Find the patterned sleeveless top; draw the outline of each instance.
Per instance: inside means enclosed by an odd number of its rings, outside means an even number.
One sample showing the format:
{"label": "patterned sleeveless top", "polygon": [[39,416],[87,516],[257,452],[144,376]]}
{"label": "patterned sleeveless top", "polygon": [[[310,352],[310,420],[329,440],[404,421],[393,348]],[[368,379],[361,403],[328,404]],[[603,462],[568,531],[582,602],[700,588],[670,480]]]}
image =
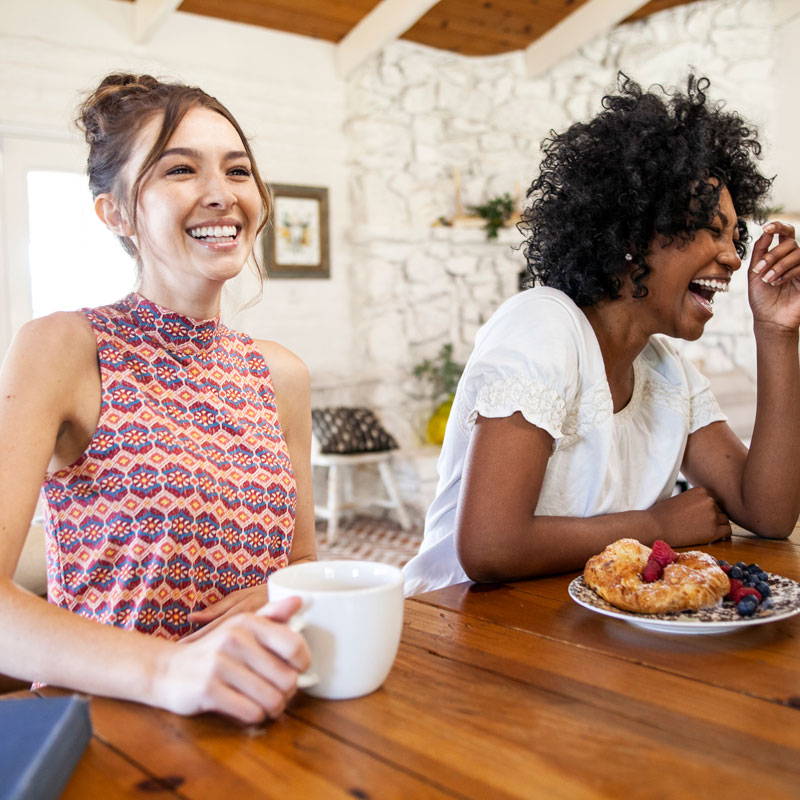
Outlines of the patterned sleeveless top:
{"label": "patterned sleeveless top", "polygon": [[252,339],[228,328],[217,319],[196,321],[161,307],[135,293],[115,305],[83,310],[95,333],[102,386],[100,418],[86,451],[71,465],[47,476],[44,485],[49,601],[100,622],[175,639],[192,631],[186,614],[204,608],[234,590],[264,583],[273,571],[287,564],[294,529],[296,486],[285,439],[280,426],[268,367]]}

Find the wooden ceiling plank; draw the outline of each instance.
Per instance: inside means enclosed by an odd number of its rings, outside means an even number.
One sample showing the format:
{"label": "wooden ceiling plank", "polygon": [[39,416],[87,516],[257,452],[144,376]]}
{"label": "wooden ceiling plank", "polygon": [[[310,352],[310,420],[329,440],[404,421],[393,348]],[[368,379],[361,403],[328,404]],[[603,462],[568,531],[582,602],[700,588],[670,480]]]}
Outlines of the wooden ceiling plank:
{"label": "wooden ceiling plank", "polygon": [[641,20],[655,13],[685,4],[693,0],[649,0],[651,1],[622,21],[624,23],[628,23]]}
{"label": "wooden ceiling plank", "polygon": [[273,19],[296,19],[295,25],[298,29],[291,31],[303,35],[309,35],[303,24],[302,20],[313,20],[317,28],[329,23],[332,29],[330,33],[322,37],[331,40],[339,40],[365,15],[381,0],[183,0],[180,9],[182,11],[265,27],[274,27],[271,23]]}
{"label": "wooden ceiling plank", "polygon": [[560,0],[491,0],[487,3],[476,3],[472,0],[443,0],[404,35],[404,39],[468,55],[492,55],[517,50],[523,50],[559,22],[568,12],[587,0],[572,0],[571,4]]}
{"label": "wooden ceiling plank", "polygon": [[341,77],[345,77],[368,57],[405,32],[435,5],[439,0],[383,0],[354,27],[350,31],[337,46],[335,56],[338,73]]}
{"label": "wooden ceiling plank", "polygon": [[525,59],[528,75],[532,77],[536,77],[594,38],[606,32],[646,4],[647,0],[588,0],[538,39],[526,48]]}
{"label": "wooden ceiling plank", "polygon": [[133,37],[135,42],[141,44],[148,40],[165,21],[170,14],[180,5],[181,0],[136,0],[133,11],[134,19]]}

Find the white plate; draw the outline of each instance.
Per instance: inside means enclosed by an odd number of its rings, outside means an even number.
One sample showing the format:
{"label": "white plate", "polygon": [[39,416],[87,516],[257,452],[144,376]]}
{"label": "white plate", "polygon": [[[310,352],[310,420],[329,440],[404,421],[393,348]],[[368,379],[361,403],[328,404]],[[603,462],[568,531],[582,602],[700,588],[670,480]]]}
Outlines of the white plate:
{"label": "white plate", "polygon": [[570,596],[576,603],[593,612],[622,620],[636,626],[652,631],[679,634],[716,634],[730,632],[753,626],[777,621],[800,613],[800,583],[784,577],[768,573],[768,582],[772,591],[773,608],[758,612],[753,617],[739,617],[734,607],[730,603],[694,612],[689,611],[650,615],[627,612],[612,606],[586,585],[581,575],[569,583],[568,591]]}

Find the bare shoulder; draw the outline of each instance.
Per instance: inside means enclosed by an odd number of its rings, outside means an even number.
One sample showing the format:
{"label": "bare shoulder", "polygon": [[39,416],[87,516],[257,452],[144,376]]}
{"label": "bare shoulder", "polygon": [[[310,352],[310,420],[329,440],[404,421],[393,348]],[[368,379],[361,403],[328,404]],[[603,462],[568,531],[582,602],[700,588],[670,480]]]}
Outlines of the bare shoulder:
{"label": "bare shoulder", "polygon": [[17,432],[32,419],[37,420],[40,435],[47,431],[55,438],[55,433],[63,423],[81,419],[87,424],[96,417],[99,406],[100,382],[94,334],[88,322],[81,314],[61,312],[31,321],[21,327],[9,350],[0,373],[0,415],[4,424]]}
{"label": "bare shoulder", "polygon": [[73,374],[78,370],[94,367],[96,360],[96,341],[88,320],[78,312],[58,312],[53,314],[29,321],[21,327],[9,351],[8,360],[12,365],[20,363],[37,373],[47,373],[52,375]]}
{"label": "bare shoulder", "polygon": [[309,371],[304,361],[289,349],[274,341],[264,340],[255,340],[256,345],[262,354],[269,368],[276,394],[294,397],[301,397],[309,394],[310,380]]}

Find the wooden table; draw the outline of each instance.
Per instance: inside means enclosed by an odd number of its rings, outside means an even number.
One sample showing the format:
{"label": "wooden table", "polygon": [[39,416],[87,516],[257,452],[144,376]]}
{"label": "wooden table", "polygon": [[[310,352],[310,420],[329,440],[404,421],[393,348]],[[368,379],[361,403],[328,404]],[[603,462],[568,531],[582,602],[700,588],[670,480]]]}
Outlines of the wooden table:
{"label": "wooden table", "polygon": [[[64,798],[167,797],[237,800],[248,798],[633,798],[800,798],[800,616],[726,635],[682,636],[650,633],[582,609],[570,600],[565,589],[572,575],[498,586],[457,585],[407,601],[405,627],[398,659],[383,689],[363,699],[329,702],[298,696],[283,719],[251,731],[214,716],[186,719],[136,704],[93,698],[94,739],[72,778]],[[757,562],[770,571],[800,580],[800,543],[764,541],[737,535],[733,541],[705,548],[719,558]]]}

